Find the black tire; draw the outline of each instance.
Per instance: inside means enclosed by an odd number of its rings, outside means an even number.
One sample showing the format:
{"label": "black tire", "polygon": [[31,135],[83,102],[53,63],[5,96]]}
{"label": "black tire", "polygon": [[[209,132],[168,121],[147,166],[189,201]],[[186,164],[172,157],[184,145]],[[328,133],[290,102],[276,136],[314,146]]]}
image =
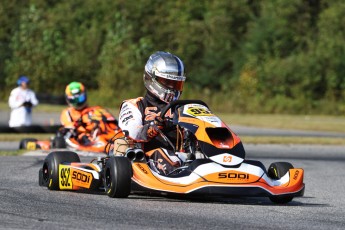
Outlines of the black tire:
{"label": "black tire", "polygon": [[54,137],[52,144],[52,147],[55,148],[66,148],[67,146],[66,147],[66,142],[63,136],[58,136]]}
{"label": "black tire", "polygon": [[[270,178],[277,180],[283,177],[289,170],[294,168],[292,164],[287,162],[275,162],[270,165],[267,173]],[[293,200],[293,196],[286,195],[282,195],[280,196],[271,196],[269,197],[272,202],[280,204],[285,204]]]}
{"label": "black tire", "polygon": [[[38,140],[34,138],[24,138],[26,139],[22,139],[19,144],[19,149],[27,149],[31,150],[40,149],[40,146],[37,144],[36,143]],[[32,147],[31,144],[32,143],[35,142],[35,143]],[[28,145],[29,143],[29,147]]]}
{"label": "black tire", "polygon": [[79,157],[75,152],[69,151],[55,151],[50,153],[49,153],[47,157],[45,158],[42,169],[42,176],[41,180],[39,177],[39,184],[44,185],[45,185],[51,190],[59,190],[59,171],[58,173],[59,167],[58,169],[60,163],[80,162],[80,158]]}
{"label": "black tire", "polygon": [[111,157],[107,160],[104,171],[104,184],[105,190],[108,196],[114,198],[127,198],[131,191],[131,187],[132,167],[130,162],[127,157],[118,156],[114,156],[116,157]]}
{"label": "black tire", "polygon": [[39,171],[39,186],[46,186],[45,182],[44,184],[43,175],[43,168],[40,168]]}

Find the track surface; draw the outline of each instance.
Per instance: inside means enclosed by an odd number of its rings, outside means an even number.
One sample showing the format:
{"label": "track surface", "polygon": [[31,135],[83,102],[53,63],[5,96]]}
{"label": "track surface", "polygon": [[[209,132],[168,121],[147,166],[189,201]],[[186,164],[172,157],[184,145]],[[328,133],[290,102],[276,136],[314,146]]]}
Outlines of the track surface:
{"label": "track surface", "polygon": [[[305,179],[306,189],[304,197],[295,199],[287,205],[274,205],[266,198],[241,198],[202,200],[182,200],[159,197],[131,196],[126,199],[110,199],[106,195],[75,192],[49,191],[45,188],[39,187],[37,183],[38,177],[38,170],[43,160],[43,156],[0,157],[0,229],[64,229],[68,228],[91,229],[232,229],[345,229],[344,213],[345,199],[344,193],[345,189],[344,181],[345,171],[344,163],[345,155],[341,148],[310,147],[304,146],[274,146],[250,145],[246,147],[248,158],[261,160],[267,168],[272,161],[289,161],[296,167],[301,167],[305,169]],[[82,161],[91,160],[84,157]]]}

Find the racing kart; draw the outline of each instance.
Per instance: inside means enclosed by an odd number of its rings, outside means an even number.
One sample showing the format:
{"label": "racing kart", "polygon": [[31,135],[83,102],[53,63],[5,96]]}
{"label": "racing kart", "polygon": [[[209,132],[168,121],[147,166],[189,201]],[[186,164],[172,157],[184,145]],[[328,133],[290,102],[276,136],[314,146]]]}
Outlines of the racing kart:
{"label": "racing kart", "polygon": [[[268,197],[274,203],[289,203],[294,197],[303,196],[305,187],[303,180],[304,170],[300,168],[294,168],[289,162],[280,162],[272,163],[268,169],[259,161],[245,159],[245,153],[242,143],[239,138],[229,127],[210,111],[207,105],[199,100],[179,100],[171,103],[164,108],[160,115],[163,119],[169,110],[173,113],[172,124],[179,129],[183,129],[183,136],[178,143],[168,143],[177,151],[184,151],[188,156],[183,165],[165,175],[160,174],[150,166],[150,160],[146,157],[150,152],[144,153],[140,147],[140,143],[136,143],[133,147],[128,148],[124,156],[114,156],[110,150],[107,157],[99,157],[88,163],[81,163],[79,157],[76,153],[67,151],[60,151],[51,152],[45,159],[42,167],[39,171],[39,184],[51,190],[73,190],[86,189],[103,190],[110,197],[124,198],[132,193],[167,194],[187,196],[218,197],[248,196],[261,197]],[[168,142],[172,142],[161,131],[160,135]],[[161,147],[158,151],[165,151]]]}
{"label": "racing kart", "polygon": [[34,138],[26,138],[21,140],[19,145],[19,149],[35,150],[39,149],[43,150],[58,149],[66,149],[91,152],[104,153],[105,148],[111,139],[119,130],[116,119],[111,116],[111,121],[102,114],[102,109],[98,109],[90,118],[91,120],[91,124],[87,124],[83,123],[82,119],[79,119],[78,124],[79,126],[83,126],[90,125],[94,128],[90,131],[91,142],[86,144],[78,141],[78,133],[73,129],[67,129],[62,126],[57,130],[56,135],[49,140],[38,140]]}

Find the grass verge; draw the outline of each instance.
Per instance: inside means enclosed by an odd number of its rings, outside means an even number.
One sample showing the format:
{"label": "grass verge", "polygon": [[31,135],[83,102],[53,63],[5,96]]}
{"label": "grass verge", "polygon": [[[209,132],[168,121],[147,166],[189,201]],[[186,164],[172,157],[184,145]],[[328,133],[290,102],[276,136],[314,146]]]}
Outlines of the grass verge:
{"label": "grass verge", "polygon": [[54,134],[40,134],[22,133],[0,133],[0,141],[18,141],[18,143],[21,139],[28,138],[34,138],[40,140],[49,140],[51,136],[54,136]]}
{"label": "grass verge", "polygon": [[239,125],[255,127],[272,128],[282,129],[299,130],[317,131],[336,132],[345,133],[345,116],[311,115],[291,115],[269,114],[221,114],[223,113],[217,115],[225,122],[230,125]]}
{"label": "grass verge", "polygon": [[[345,116],[316,115],[297,115],[275,114],[242,114],[220,113],[214,111],[223,121],[230,125],[239,125],[255,127],[273,128],[282,129],[302,130],[319,131],[338,132],[345,133]],[[43,112],[60,113],[68,105],[59,105],[39,104],[34,110],[35,113]],[[6,111],[6,110],[10,111],[8,104],[4,102],[0,102],[0,110]],[[118,109],[112,108],[107,108],[116,118],[118,115]]]}
{"label": "grass verge", "polygon": [[319,145],[345,145],[345,138],[336,138],[314,137],[294,137],[266,136],[240,136],[241,139],[244,144],[298,144]]}
{"label": "grass verge", "polygon": [[28,151],[26,150],[3,150],[5,151],[0,150],[0,156],[16,156],[24,154],[24,153]]}
{"label": "grass verge", "polygon": [[[33,111],[37,113],[43,112],[52,113],[60,113],[64,110],[63,109],[67,108],[67,105],[58,105],[44,104],[40,104],[36,107],[35,107]],[[3,102],[0,102],[0,110],[10,112],[10,109],[7,103]],[[118,116],[118,114],[119,110],[115,108],[107,108],[114,116]]]}

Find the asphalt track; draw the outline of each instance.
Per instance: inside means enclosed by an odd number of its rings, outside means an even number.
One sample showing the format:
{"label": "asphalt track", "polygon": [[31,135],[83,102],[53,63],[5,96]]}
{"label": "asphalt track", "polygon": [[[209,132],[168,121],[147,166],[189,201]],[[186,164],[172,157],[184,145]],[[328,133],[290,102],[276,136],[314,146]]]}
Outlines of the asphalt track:
{"label": "asphalt track", "polygon": [[[266,198],[240,198],[189,200],[132,195],[125,199],[111,199],[105,195],[97,193],[50,191],[45,188],[38,186],[38,170],[42,163],[43,156],[0,157],[0,229],[7,229],[149,229],[310,229],[345,229],[344,211],[345,199],[344,193],[345,189],[344,181],[345,171],[344,163],[345,159],[344,148],[340,147],[308,146],[298,145],[289,146],[283,145],[245,145],[248,158],[261,160],[267,168],[272,161],[289,161],[296,167],[305,168],[305,180],[306,188],[304,197],[297,198],[287,205],[277,205],[272,203]],[[82,161],[89,161],[91,157],[82,157]]]}

